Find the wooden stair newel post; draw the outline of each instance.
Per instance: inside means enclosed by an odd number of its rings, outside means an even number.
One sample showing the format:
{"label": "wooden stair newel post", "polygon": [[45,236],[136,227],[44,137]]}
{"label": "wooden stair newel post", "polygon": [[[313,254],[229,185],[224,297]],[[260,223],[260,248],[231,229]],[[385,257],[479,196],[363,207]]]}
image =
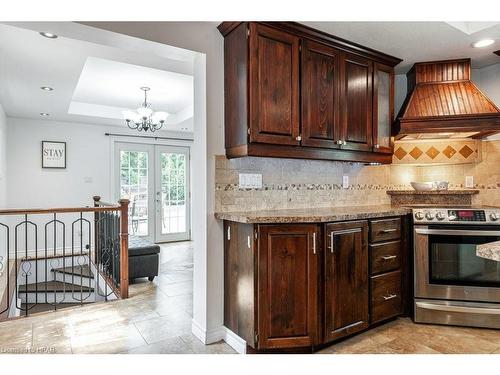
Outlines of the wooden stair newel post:
{"label": "wooden stair newel post", "polygon": [[120,294],[122,299],[128,298],[129,274],[129,268],[128,245],[128,213],[129,199],[121,199],[119,202],[121,207],[120,214],[120,224],[121,226],[120,233]]}

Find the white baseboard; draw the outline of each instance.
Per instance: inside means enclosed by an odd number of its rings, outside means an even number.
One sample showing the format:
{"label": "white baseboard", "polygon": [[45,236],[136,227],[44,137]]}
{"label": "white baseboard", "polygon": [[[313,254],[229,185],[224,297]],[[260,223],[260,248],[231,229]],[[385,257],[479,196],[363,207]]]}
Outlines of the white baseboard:
{"label": "white baseboard", "polygon": [[209,344],[217,342],[223,340],[224,337],[223,326],[218,327],[210,330],[206,330],[203,328],[193,319],[192,322],[192,332],[194,336],[198,338],[201,342],[205,344]]}
{"label": "white baseboard", "polygon": [[246,341],[240,337],[232,331],[226,327],[224,327],[226,326],[222,327],[224,331],[224,335],[223,340],[237,352],[237,353],[242,354],[246,354]]}
{"label": "white baseboard", "polygon": [[224,326],[222,326],[209,330],[208,331],[204,329],[193,319],[192,322],[192,331],[193,335],[199,339],[205,345],[217,342],[223,340],[237,352],[241,354],[246,354],[246,341]]}

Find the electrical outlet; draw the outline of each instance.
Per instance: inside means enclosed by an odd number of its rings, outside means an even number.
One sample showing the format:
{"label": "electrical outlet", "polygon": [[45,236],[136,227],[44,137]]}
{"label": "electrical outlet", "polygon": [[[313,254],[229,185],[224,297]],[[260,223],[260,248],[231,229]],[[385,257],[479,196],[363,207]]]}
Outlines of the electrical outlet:
{"label": "electrical outlet", "polygon": [[239,188],[262,188],[262,174],[239,173]]}
{"label": "electrical outlet", "polygon": [[474,186],[474,177],[472,176],[466,176],[465,179],[465,187],[468,188],[473,188]]}
{"label": "electrical outlet", "polygon": [[342,186],[345,190],[346,189],[349,187],[349,176],[343,176],[342,179]]}

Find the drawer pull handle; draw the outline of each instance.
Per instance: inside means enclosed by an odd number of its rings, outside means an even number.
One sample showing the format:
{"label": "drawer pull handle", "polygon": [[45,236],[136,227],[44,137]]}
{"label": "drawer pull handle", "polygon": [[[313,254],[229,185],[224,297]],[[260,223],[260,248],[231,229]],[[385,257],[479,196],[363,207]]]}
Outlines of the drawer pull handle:
{"label": "drawer pull handle", "polygon": [[385,229],[381,231],[384,233],[388,233],[395,232],[397,231],[397,228],[393,228],[389,229]]}
{"label": "drawer pull handle", "polygon": [[397,255],[388,255],[380,257],[384,260],[389,260],[397,258]]}
{"label": "drawer pull handle", "polygon": [[386,296],[383,296],[383,299],[386,301],[396,298],[399,295],[395,294],[390,294]]}

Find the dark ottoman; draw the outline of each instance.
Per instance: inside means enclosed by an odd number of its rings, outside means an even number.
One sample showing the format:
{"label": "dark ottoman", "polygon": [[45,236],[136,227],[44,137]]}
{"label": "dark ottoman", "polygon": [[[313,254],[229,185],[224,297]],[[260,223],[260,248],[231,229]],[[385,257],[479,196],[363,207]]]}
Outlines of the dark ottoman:
{"label": "dark ottoman", "polygon": [[149,281],[153,281],[154,277],[158,275],[160,246],[150,242],[142,237],[136,236],[129,236],[129,279],[148,277]]}

